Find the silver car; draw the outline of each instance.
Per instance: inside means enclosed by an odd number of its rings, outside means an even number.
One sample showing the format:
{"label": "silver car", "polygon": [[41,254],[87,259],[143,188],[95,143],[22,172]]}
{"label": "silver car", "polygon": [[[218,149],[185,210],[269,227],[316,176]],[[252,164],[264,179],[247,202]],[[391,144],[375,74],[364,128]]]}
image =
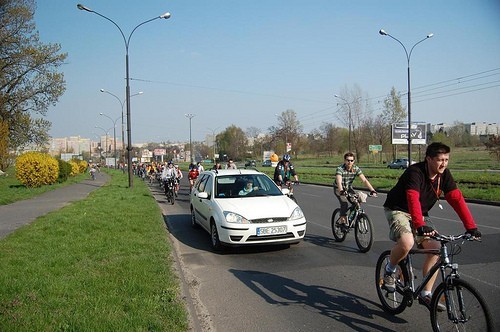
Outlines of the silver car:
{"label": "silver car", "polygon": [[404,158],[399,158],[401,159],[396,159],[387,165],[387,168],[394,169],[406,169],[408,166],[408,159]]}

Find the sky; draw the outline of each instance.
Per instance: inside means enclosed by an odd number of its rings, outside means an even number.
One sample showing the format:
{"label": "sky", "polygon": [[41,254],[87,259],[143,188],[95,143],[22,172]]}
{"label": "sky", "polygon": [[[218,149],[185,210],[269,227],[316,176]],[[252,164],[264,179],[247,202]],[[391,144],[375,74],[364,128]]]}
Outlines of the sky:
{"label": "sky", "polygon": [[[157,19],[138,27],[131,36],[128,49],[131,94],[142,93],[131,98],[132,143],[189,141],[190,123],[193,141],[199,141],[232,125],[244,129],[254,127],[266,132],[269,127],[278,125],[277,115],[289,109],[295,111],[305,133],[309,133],[327,122],[340,126],[338,99],[333,96],[359,86],[375,115],[380,114],[384,99],[393,87],[403,94],[402,101],[406,106],[407,74],[408,61],[403,47],[395,40],[379,34],[381,28],[396,38],[410,51],[411,47],[431,33],[435,34],[413,48],[410,59],[412,109],[412,120],[430,123],[479,122],[500,123],[500,0],[425,0],[413,1],[391,0],[381,1],[341,0],[170,0],[82,0],[81,4],[114,21],[128,38],[135,26],[170,11],[170,19]],[[77,9],[78,2],[63,0],[37,1],[35,23],[43,43],[59,43],[69,56],[60,70],[65,74],[66,91],[57,104],[49,109],[46,117],[52,124],[51,137],[79,136],[94,139],[113,127],[113,120],[117,120],[117,140],[120,135],[122,107],[118,99],[125,100],[125,42],[116,26],[96,14]],[[103,88],[119,98],[101,92]],[[191,120],[185,114],[194,114]]]}

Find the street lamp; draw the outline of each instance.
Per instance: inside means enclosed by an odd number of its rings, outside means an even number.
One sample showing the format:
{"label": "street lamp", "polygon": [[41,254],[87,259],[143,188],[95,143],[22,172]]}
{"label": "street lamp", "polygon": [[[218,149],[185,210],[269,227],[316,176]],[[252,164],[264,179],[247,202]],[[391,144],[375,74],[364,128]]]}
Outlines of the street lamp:
{"label": "street lamp", "polygon": [[125,58],[126,68],[126,101],[127,109],[126,113],[127,117],[127,156],[128,172],[129,188],[132,188],[133,184],[132,161],[132,157],[131,153],[132,149],[131,130],[131,122],[130,91],[129,62],[129,48],[130,40],[132,36],[136,29],[145,24],[157,19],[167,19],[171,17],[171,14],[167,12],[161,15],[145,21],[137,25],[131,32],[127,39],[119,25],[109,18],[78,3],[77,7],[78,9],[93,13],[107,20],[117,27],[121,34],[123,38],[125,46],[126,54]]}
{"label": "street lamp", "polygon": [[[351,147],[351,135],[352,119],[351,103],[344,98],[336,94],[335,93],[334,97],[339,99],[343,101],[348,108],[348,148],[349,152],[352,152]],[[358,97],[357,99],[352,102],[358,102],[361,98],[362,97]]]}
{"label": "street lamp", "polygon": [[[101,93],[106,93],[112,96],[117,99],[121,106],[121,131],[122,145],[122,149],[126,148],[125,147],[125,143],[124,126],[124,109],[125,101],[122,101],[119,97],[112,93],[104,89],[100,89]],[[139,92],[131,95],[130,97],[137,96],[137,95],[141,95],[144,93],[141,91]],[[125,155],[123,155],[123,162],[125,162]]]}
{"label": "street lamp", "polygon": [[192,133],[191,129],[193,128],[191,126],[192,118],[196,115],[192,114],[185,114],[186,117],[189,118],[189,135],[190,153],[190,162],[193,163],[193,159],[192,142]]}
{"label": "street lamp", "polygon": [[109,116],[101,112],[100,115],[106,117],[112,121],[113,125],[113,133],[114,151],[114,164],[115,170],[117,165],[116,162],[116,122],[122,117],[118,117],[118,118],[114,120]]}
{"label": "street lamp", "polygon": [[95,126],[95,128],[100,129],[105,133],[105,143],[106,159],[108,156],[108,137],[109,131],[113,128],[110,128],[107,130],[101,127],[97,126]]}
{"label": "street lamp", "polygon": [[216,136],[215,134],[216,130],[220,128],[220,127],[215,128],[217,129],[206,128],[209,129],[211,131],[212,131],[212,136],[213,152],[213,159],[215,165],[216,146]]}
{"label": "street lamp", "polygon": [[399,40],[388,33],[381,28],[378,33],[384,36],[388,36],[398,42],[403,48],[405,52],[407,60],[407,80],[408,92],[407,90],[408,98],[408,134],[407,132],[408,138],[408,166],[411,165],[411,144],[412,139],[411,134],[411,100],[410,77],[410,60],[413,49],[419,44],[428,39],[433,37],[433,33],[428,34],[426,37],[416,43],[411,47],[410,52],[408,52],[404,44]]}

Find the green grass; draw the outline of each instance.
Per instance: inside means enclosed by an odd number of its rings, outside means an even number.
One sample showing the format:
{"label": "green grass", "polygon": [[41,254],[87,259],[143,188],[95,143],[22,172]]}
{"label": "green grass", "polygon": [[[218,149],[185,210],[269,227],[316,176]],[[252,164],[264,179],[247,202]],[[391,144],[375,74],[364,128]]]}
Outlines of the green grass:
{"label": "green grass", "polygon": [[12,203],[16,201],[32,198],[45,192],[59,188],[71,184],[81,182],[89,174],[81,174],[74,177],[70,177],[65,183],[56,183],[52,185],[43,186],[38,188],[27,188],[16,179],[15,174],[15,167],[7,168],[6,175],[0,176],[0,205],[4,205]]}
{"label": "green grass", "polygon": [[143,181],[135,181],[132,189],[127,188],[127,175],[114,171],[111,183],[91,193],[88,198],[40,218],[0,241],[0,331],[184,331],[188,329],[187,314],[179,296],[178,280],[172,270],[171,248],[160,209]]}
{"label": "green grass", "polygon": [[[489,201],[500,202],[500,172],[455,170],[452,169],[452,173],[458,185],[464,196],[469,199],[476,199]],[[332,163],[321,167],[307,166],[307,161],[303,167],[300,161],[294,164],[298,173],[301,182],[328,185],[333,185],[335,172],[338,165]],[[374,187],[378,190],[390,190],[396,183],[403,171],[404,170],[395,170],[379,167],[371,167],[367,164],[365,165],[361,164],[360,166],[366,176]],[[272,177],[274,169],[269,167],[257,167],[260,171],[264,172]],[[357,177],[353,186],[360,187],[364,186]]]}

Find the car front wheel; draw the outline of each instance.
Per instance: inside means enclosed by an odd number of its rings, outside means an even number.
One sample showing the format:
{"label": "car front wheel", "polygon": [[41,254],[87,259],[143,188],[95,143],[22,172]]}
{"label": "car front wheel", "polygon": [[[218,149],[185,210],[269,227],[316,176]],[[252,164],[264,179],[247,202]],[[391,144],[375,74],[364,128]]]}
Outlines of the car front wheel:
{"label": "car front wheel", "polygon": [[212,221],[211,224],[210,228],[211,232],[211,239],[212,247],[214,251],[220,251],[224,248],[223,247],[220,241],[216,225],[214,221]]}
{"label": "car front wheel", "polygon": [[199,228],[199,226],[196,221],[195,216],[194,208],[192,208],[191,211],[191,226],[194,228]]}

